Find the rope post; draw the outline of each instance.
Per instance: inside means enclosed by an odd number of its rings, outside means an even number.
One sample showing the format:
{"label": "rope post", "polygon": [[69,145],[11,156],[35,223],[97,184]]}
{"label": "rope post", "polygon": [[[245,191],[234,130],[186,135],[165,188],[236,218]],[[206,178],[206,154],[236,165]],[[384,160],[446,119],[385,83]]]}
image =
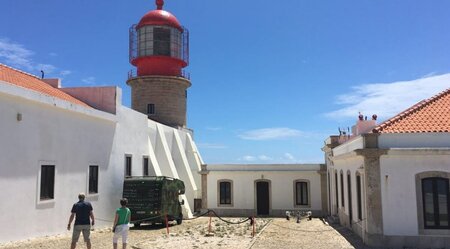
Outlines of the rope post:
{"label": "rope post", "polygon": [[209,213],[209,219],[210,217],[209,222],[209,227],[208,232],[211,233],[211,227],[212,215],[210,211]]}
{"label": "rope post", "polygon": [[167,233],[168,236],[169,234],[169,227],[167,213],[165,216],[165,221]]}
{"label": "rope post", "polygon": [[253,215],[252,219],[252,223],[253,227],[252,237],[254,237],[256,232],[255,225],[255,218]]}

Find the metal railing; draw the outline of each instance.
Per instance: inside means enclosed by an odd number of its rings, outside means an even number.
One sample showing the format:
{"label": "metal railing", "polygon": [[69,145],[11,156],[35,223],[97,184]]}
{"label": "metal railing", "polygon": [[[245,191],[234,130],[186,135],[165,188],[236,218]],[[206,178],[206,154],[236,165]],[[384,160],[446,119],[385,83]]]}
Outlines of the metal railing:
{"label": "metal railing", "polygon": [[[184,78],[188,80],[190,80],[190,73],[186,70],[181,70],[181,73],[179,75],[175,75],[175,77],[180,77]],[[137,72],[137,70],[136,69],[132,69],[128,72],[128,76],[127,78],[128,80],[138,77]]]}

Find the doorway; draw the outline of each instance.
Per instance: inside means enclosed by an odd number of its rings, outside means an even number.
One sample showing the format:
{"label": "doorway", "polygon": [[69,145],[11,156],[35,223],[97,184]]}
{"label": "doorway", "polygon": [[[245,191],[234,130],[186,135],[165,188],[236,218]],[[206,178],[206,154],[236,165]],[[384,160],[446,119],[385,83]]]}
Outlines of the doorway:
{"label": "doorway", "polygon": [[270,204],[269,187],[269,182],[265,181],[260,181],[256,182],[256,193],[257,211],[257,215],[269,215]]}

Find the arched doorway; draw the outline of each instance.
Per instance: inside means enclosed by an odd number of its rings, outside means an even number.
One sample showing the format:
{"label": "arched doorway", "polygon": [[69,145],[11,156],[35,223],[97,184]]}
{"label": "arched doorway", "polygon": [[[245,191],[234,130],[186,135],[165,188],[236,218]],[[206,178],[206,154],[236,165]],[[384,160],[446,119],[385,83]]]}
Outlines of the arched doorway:
{"label": "arched doorway", "polygon": [[256,186],[256,203],[257,215],[269,215],[270,213],[270,183],[271,182],[262,180],[264,181],[258,180],[260,181],[256,181],[255,188]]}

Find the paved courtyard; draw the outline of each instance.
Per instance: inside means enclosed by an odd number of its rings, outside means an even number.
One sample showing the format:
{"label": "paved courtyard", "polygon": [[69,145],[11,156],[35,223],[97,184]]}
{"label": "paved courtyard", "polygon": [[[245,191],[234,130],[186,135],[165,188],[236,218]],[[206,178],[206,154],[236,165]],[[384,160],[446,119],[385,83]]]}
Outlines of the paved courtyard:
{"label": "paved courtyard", "polygon": [[[129,248],[137,249],[164,248],[200,248],[255,249],[272,248],[277,249],[288,248],[347,248],[366,249],[358,238],[345,228],[337,226],[333,227],[327,224],[320,219],[313,219],[309,221],[304,219],[299,223],[280,218],[268,219],[257,219],[256,226],[257,235],[253,238],[252,233],[253,227],[247,222],[238,225],[226,223],[216,218],[212,218],[210,230],[209,217],[202,217],[197,219],[184,221],[182,225],[170,225],[170,235],[166,234],[166,228],[159,226],[143,226],[139,228],[131,228],[129,236]],[[18,242],[0,245],[0,249],[54,249],[69,248],[70,242],[70,233]],[[112,248],[111,242],[112,234],[109,228],[95,229],[92,233],[92,248]],[[224,218],[228,221],[238,222],[244,218]],[[85,248],[80,238],[77,248]]]}

